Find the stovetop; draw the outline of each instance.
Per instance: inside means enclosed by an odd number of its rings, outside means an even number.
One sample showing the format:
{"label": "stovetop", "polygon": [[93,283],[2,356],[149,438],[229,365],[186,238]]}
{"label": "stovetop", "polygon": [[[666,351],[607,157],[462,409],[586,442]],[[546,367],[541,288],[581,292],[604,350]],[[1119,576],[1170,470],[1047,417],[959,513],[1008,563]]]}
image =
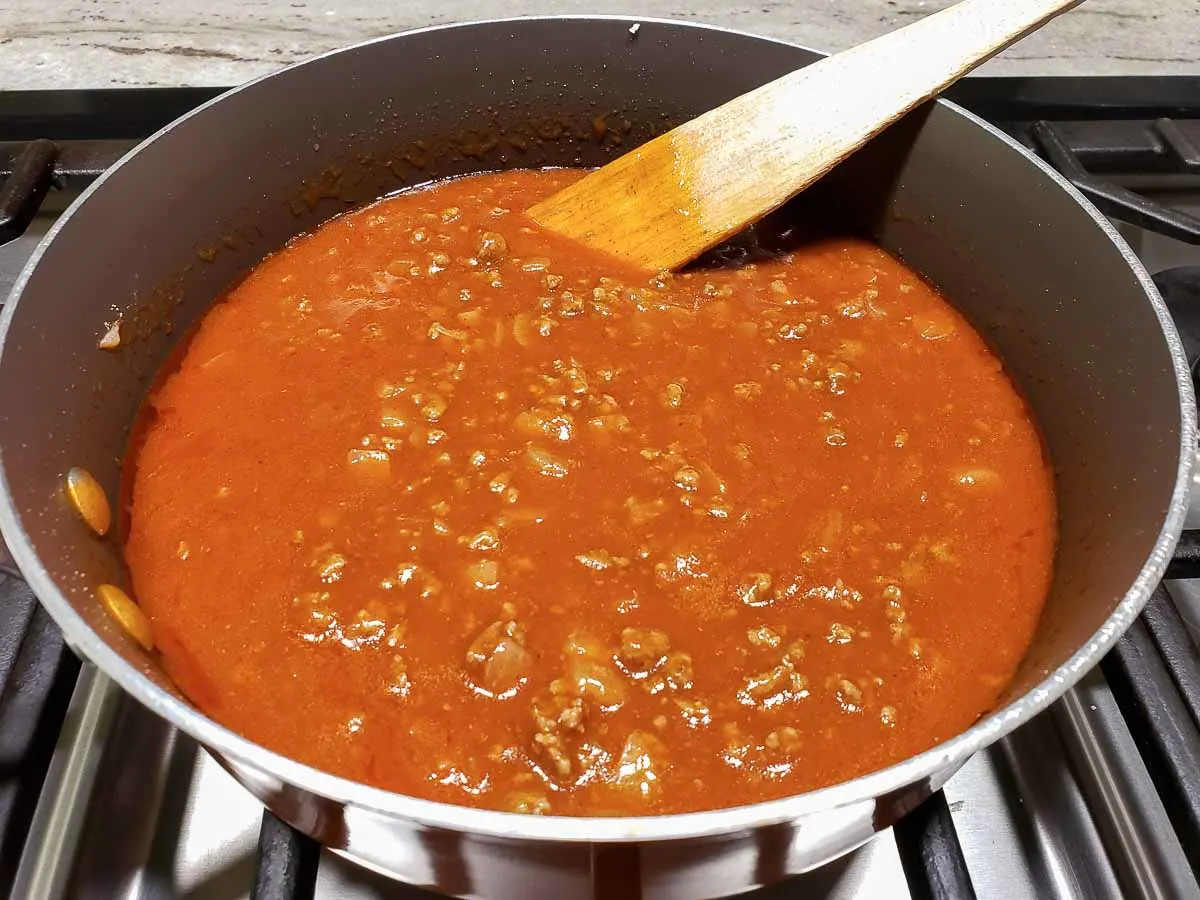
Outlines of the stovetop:
{"label": "stovetop", "polygon": [[[1158,897],[1200,898],[1200,629],[1200,532],[1189,532],[1146,612],[1104,661],[1055,706],[971,761],[930,801],[856,852],[807,875],[752,894],[757,898],[1089,898]],[[32,900],[69,897],[137,900],[257,898],[429,898],[431,894],[393,883],[321,849],[271,816],[198,746],[129,699],[88,664],[80,665],[17,575],[0,562],[0,896]],[[1200,77],[966,79],[951,92],[953,98],[1004,128],[1063,172],[1113,220],[1159,282],[1194,361],[1200,339]],[[0,236],[21,235],[0,245],[0,299],[48,227],[84,186],[140,138],[220,91],[215,89],[0,93]],[[1187,526],[1200,527],[1199,490]]]}

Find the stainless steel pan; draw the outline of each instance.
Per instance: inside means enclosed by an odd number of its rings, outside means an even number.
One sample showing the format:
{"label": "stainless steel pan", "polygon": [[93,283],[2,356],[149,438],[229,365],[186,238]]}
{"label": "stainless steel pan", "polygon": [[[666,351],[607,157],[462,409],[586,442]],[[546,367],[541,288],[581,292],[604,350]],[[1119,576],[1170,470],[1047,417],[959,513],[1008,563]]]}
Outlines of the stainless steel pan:
{"label": "stainless steel pan", "polygon": [[[108,173],[60,220],[19,279],[3,313],[0,352],[0,522],[15,559],[73,647],[147,706],[203,743],[275,813],[334,849],[403,880],[466,896],[584,898],[615,882],[624,896],[697,897],[729,894],[811,868],[865,841],[939,787],[968,757],[1047,707],[1098,660],[1137,614],[1159,578],[1181,528],[1197,429],[1190,382],[1178,339],[1146,273],[1106,221],[1062,180],[991,127],[947,103],[931,104],[890,130],[803,198],[869,234],[937,283],[999,349],[1039,415],[1056,473],[1062,539],[1052,595],[1025,664],[995,712],[958,737],[883,771],[807,795],[735,809],[658,818],[574,819],[528,817],[443,805],[380,791],[309,768],[242,739],[194,710],[146,655],[108,621],[90,591],[100,581],[123,580],[117,544],[97,541],[64,505],[59,487],[69,466],[86,466],[115,494],[129,428],[149,380],[177,339],[221,289],[271,249],[350,205],[428,178],[506,166],[596,164],[660,130],[818,57],[811,51],[738,33],[662,21],[550,17],[438,28],[372,41],[285,70],[225,95],[157,134]],[[116,354],[95,349],[112,308],[125,310],[126,345]]]}

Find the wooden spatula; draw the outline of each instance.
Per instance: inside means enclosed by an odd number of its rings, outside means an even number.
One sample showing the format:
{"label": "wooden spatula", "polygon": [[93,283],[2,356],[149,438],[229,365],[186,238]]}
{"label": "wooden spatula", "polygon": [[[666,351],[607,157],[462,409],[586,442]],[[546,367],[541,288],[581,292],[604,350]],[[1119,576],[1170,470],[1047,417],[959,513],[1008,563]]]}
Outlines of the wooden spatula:
{"label": "wooden spatula", "polygon": [[736,233],[800,192],[893,122],[1012,43],[1083,0],[963,0],[957,4],[890,33],[796,71],[714,109],[637,148],[531,208],[528,213],[543,227],[651,270],[676,269]]}

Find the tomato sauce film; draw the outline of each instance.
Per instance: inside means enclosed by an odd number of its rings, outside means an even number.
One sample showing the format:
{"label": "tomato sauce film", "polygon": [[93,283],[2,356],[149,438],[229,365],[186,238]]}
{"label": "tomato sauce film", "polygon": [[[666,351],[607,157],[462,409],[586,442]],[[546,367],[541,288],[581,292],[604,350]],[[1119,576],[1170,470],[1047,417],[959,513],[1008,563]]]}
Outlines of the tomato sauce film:
{"label": "tomato sauce film", "polygon": [[131,504],[125,552],[136,597],[149,617],[168,672],[205,713],[257,742],[315,767],[389,790],[457,804],[550,815],[644,815],[728,807],[812,790],[876,770],[957,735],[994,704],[1024,656],[1049,587],[1055,540],[1053,484],[1034,422],[998,359],[962,317],[915,273],[874,245],[854,238],[815,239],[780,257],[739,267],[650,276],[542,232],[520,211],[581,175],[574,170],[493,172],[439,184],[339,216],[263,261],[202,318],[176,367],[152,390],[128,468]]}

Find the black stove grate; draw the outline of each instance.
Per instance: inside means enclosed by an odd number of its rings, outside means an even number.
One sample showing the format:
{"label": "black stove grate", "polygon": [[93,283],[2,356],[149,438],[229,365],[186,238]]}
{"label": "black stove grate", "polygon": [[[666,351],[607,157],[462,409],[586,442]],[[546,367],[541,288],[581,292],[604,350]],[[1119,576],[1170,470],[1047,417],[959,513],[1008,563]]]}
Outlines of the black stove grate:
{"label": "black stove grate", "polygon": [[260,832],[251,900],[312,900],[315,891],[320,848],[316,841],[284,823],[269,811],[265,811]]}
{"label": "black stove grate", "polygon": [[[1200,175],[1200,76],[1143,78],[964,79],[948,95],[1008,131],[1047,159],[1108,215],[1190,243],[1200,243],[1200,220],[1163,206],[1119,184],[1121,176],[1132,174]],[[223,91],[219,89],[146,89],[78,92],[0,92],[0,210],[0,244],[20,234],[52,187],[94,178],[147,135]],[[1200,656],[1170,598],[1160,585],[1143,614],[1101,665],[1196,874],[1200,878]],[[55,627],[8,564],[0,565],[0,895],[9,895],[21,847],[63,720],[79,666]],[[975,891],[944,795],[939,791],[894,826],[896,840],[910,892],[919,900],[974,898]],[[320,855],[319,845],[267,812],[261,827],[253,890],[255,900],[307,900],[314,896]],[[1200,356],[1200,268],[1162,273],[1160,287],[1167,298],[1184,298],[1171,306],[1189,349]],[[1167,575],[1174,578],[1200,578],[1200,531],[1185,532]]]}
{"label": "black stove grate", "polygon": [[60,632],[23,581],[9,574],[0,574],[0,896],[10,896],[27,833],[71,697],[80,663],[66,647]]}
{"label": "black stove grate", "polygon": [[[1093,127],[1099,123],[1079,123],[1075,125],[1076,140],[1072,142],[1067,129],[1042,120],[1031,123],[1027,131],[1031,145],[1102,212],[1109,216],[1187,243],[1200,244],[1200,219],[1162,205],[1089,170],[1083,159],[1095,157],[1094,167],[1138,166],[1138,171],[1158,173],[1200,174],[1200,151],[1176,120],[1162,119],[1152,122],[1126,123],[1124,140],[1114,139],[1110,129]],[[1089,133],[1108,131],[1110,140],[1098,146],[1086,146]]]}
{"label": "black stove grate", "polygon": [[1133,736],[1194,873],[1200,873],[1200,723],[1195,702],[1200,698],[1195,692],[1200,676],[1197,653],[1169,596],[1161,585],[1155,592],[1142,617],[1123,635],[1112,652],[1101,663],[1101,668]]}
{"label": "black stove grate", "polygon": [[894,833],[904,872],[913,900],[973,900],[976,896],[944,793],[939,790],[894,826]]}

